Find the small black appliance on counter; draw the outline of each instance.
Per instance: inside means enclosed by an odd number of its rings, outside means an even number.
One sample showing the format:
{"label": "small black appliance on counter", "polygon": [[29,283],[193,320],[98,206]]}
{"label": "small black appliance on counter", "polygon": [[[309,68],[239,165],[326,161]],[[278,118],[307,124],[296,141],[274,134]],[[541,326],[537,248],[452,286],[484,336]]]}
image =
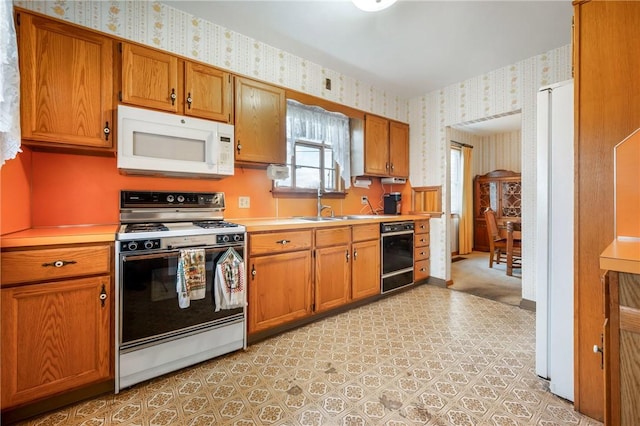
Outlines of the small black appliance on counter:
{"label": "small black appliance on counter", "polygon": [[384,194],[384,214],[401,215],[401,192],[391,192],[393,193]]}

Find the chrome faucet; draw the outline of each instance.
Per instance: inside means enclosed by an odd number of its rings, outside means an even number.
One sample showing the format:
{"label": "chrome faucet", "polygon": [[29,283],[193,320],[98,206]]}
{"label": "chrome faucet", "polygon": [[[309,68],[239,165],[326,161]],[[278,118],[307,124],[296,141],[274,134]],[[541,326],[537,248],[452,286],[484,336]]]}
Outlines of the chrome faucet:
{"label": "chrome faucet", "polygon": [[323,210],[326,209],[330,209],[331,211],[331,218],[332,216],[333,218],[334,214],[332,207],[328,205],[323,205],[321,201],[322,193],[322,191],[320,187],[319,187],[317,191],[317,216],[320,217]]}

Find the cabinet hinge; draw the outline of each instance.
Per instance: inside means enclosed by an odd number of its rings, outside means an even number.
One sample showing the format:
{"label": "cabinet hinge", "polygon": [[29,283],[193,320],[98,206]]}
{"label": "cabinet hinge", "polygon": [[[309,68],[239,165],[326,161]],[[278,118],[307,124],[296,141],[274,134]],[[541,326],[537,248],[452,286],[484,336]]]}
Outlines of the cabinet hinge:
{"label": "cabinet hinge", "polygon": [[119,41],[118,46],[119,53],[122,53],[123,49],[122,51],[122,42],[120,42]]}
{"label": "cabinet hinge", "polygon": [[315,304],[314,302],[311,306],[312,312],[315,312]]}
{"label": "cabinet hinge", "polygon": [[18,25],[18,27],[21,23],[21,15],[22,14],[18,13],[16,15],[16,25]]}
{"label": "cabinet hinge", "polygon": [[121,103],[122,101],[122,93],[120,90],[118,94],[119,100]]}

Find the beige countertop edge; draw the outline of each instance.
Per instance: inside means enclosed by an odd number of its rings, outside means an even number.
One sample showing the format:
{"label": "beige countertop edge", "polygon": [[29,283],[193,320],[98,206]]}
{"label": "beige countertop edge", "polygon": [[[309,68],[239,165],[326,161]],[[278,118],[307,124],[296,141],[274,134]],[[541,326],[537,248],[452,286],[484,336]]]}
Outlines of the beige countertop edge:
{"label": "beige countertop edge", "polygon": [[7,234],[0,236],[0,246],[4,248],[66,244],[102,242],[111,242],[115,241],[115,234],[119,225],[114,224],[110,225],[85,225],[35,228],[28,229]]}
{"label": "beige countertop edge", "polygon": [[618,237],[604,250],[600,256],[600,268],[604,270],[609,270],[636,274],[640,274],[640,238],[622,237]]}
{"label": "beige countertop edge", "polygon": [[227,219],[230,221],[245,226],[247,232],[275,231],[279,230],[292,229],[300,230],[317,228],[346,226],[384,222],[414,220],[424,220],[430,218],[425,215],[408,215],[386,216],[382,216],[375,217],[344,220],[337,220],[315,221],[292,217],[286,218],[247,218]]}

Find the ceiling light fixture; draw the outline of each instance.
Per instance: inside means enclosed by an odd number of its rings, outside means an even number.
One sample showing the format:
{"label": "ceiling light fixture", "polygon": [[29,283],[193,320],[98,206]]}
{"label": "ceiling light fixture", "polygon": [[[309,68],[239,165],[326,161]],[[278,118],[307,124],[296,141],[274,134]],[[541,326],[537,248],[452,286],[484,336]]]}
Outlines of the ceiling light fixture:
{"label": "ceiling light fixture", "polygon": [[397,1],[395,0],[352,0],[355,6],[364,11],[371,12],[379,11],[389,7]]}

